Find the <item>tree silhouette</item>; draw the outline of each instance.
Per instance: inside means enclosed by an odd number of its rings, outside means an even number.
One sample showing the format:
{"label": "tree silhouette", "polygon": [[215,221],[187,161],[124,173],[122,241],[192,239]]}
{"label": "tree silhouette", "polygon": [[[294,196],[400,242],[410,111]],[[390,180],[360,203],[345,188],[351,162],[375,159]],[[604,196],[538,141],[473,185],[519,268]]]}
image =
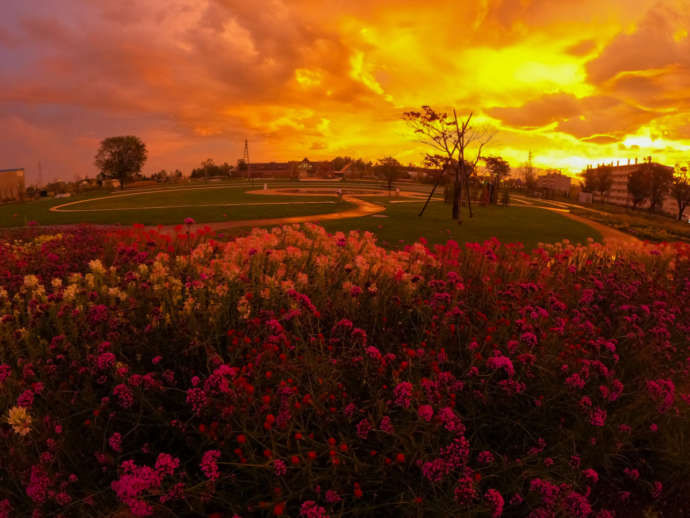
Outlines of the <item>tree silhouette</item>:
{"label": "tree silhouette", "polygon": [[101,178],[119,179],[121,189],[124,189],[125,182],[130,180],[135,174],[139,173],[147,158],[147,150],[145,145],[142,140],[135,136],[118,136],[104,139],[101,143],[96,155],[94,163],[99,170],[99,174]]}
{"label": "tree silhouette", "polygon": [[[421,137],[423,142],[435,149],[436,153],[426,155],[435,162],[442,162],[444,167],[429,196],[430,200],[442,176],[451,170],[454,175],[452,202],[452,218],[456,220],[460,219],[460,206],[463,186],[465,190],[469,216],[473,217],[469,189],[469,179],[481,157],[482,148],[489,142],[493,135],[486,129],[473,127],[471,123],[474,113],[470,113],[464,120],[459,120],[455,108],[451,115],[444,112],[438,112],[427,106],[422,106],[421,111],[412,111],[403,113],[403,119],[407,122],[417,135]],[[467,161],[466,156],[473,145],[477,145],[476,156],[473,162]],[[425,210],[423,208],[420,217]]]}

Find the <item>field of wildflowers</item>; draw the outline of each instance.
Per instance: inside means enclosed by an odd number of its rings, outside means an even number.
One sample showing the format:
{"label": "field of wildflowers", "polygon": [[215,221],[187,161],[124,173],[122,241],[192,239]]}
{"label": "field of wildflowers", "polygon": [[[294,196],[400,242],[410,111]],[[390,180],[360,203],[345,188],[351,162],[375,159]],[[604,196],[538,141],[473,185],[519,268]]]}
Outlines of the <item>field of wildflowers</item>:
{"label": "field of wildflowers", "polygon": [[179,235],[177,239],[138,227],[117,232],[84,228],[47,234],[35,228],[7,235],[0,244],[0,517],[17,516],[282,516],[305,517],[369,516],[572,517],[680,516],[690,504],[690,384],[690,245],[649,245],[637,250],[610,250],[600,245],[553,245],[530,251],[496,242],[428,247],[423,241],[398,252],[378,247],[370,233],[332,234],[315,225],[258,230],[226,244],[205,233]]}

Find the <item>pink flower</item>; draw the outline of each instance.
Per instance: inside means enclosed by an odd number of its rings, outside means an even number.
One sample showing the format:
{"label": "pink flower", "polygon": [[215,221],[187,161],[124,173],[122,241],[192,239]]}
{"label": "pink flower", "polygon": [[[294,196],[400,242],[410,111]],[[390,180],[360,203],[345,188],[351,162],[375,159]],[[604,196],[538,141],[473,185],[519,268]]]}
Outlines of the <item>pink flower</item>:
{"label": "pink flower", "polygon": [[464,506],[471,504],[475,500],[477,499],[478,495],[473,478],[469,475],[465,475],[459,479],[454,490],[454,499],[459,505]]}
{"label": "pink flower", "polygon": [[623,469],[625,475],[632,480],[638,480],[640,475],[638,470],[633,468],[624,468],[624,471]]}
{"label": "pink flower", "polygon": [[504,504],[504,500],[500,492],[494,489],[488,489],[484,495],[485,500],[491,508],[491,514],[492,518],[496,518],[502,515],[503,511]]}
{"label": "pink flower", "polygon": [[219,477],[219,470],[217,462],[221,454],[219,450],[210,450],[203,453],[202,460],[200,465],[202,471],[206,477],[213,481],[217,480]]}
{"label": "pink flower", "polygon": [[430,422],[433,417],[434,413],[433,407],[430,405],[421,405],[418,410],[418,416],[422,419],[427,422]]}
{"label": "pink flower", "polygon": [[115,355],[111,352],[104,352],[98,356],[97,361],[97,366],[99,370],[108,370],[112,368],[116,363],[116,359]]}
{"label": "pink flower", "polygon": [[276,476],[280,477],[284,476],[287,472],[287,467],[285,462],[279,459],[275,459],[273,463],[274,467],[274,472]]}
{"label": "pink flower", "polygon": [[328,516],[326,509],[322,507],[317,505],[314,501],[309,500],[302,503],[299,515],[305,518],[327,518]]}
{"label": "pink flower", "polygon": [[492,357],[488,358],[486,363],[488,367],[494,370],[503,369],[508,376],[512,377],[515,373],[514,367],[512,361],[508,357],[498,354]]}
{"label": "pink flower", "polygon": [[330,504],[334,504],[339,502],[342,501],[342,497],[340,497],[336,491],[328,489],[325,493],[325,498],[326,502]]}
{"label": "pink flower", "polygon": [[409,408],[411,402],[412,392],[413,388],[411,382],[401,382],[396,386],[394,390],[395,400],[395,405],[405,408]]}
{"label": "pink flower", "polygon": [[566,385],[573,389],[580,390],[584,388],[586,382],[582,378],[579,373],[574,373],[565,380]]}
{"label": "pink flower", "polygon": [[26,390],[18,397],[17,402],[17,406],[26,408],[30,408],[33,404],[34,398],[34,392],[31,390]]}
{"label": "pink flower", "polygon": [[659,413],[664,413],[672,407],[674,402],[675,388],[675,384],[669,379],[659,379],[657,380],[649,380],[647,383],[648,392],[651,398],[656,402]]}
{"label": "pink flower", "polygon": [[389,416],[384,416],[381,420],[379,427],[383,432],[391,434],[395,431],[394,430],[391,420]]}
{"label": "pink flower", "polygon": [[202,389],[198,388],[192,388],[187,391],[186,401],[192,408],[195,414],[199,415],[202,409],[206,406],[207,400],[206,393]]}
{"label": "pink flower", "polygon": [[574,491],[569,491],[564,500],[564,505],[568,511],[568,515],[574,518],[586,518],[592,513],[592,509],[587,497]]}
{"label": "pink flower", "polygon": [[173,475],[175,469],[179,467],[180,461],[178,458],[173,458],[170,454],[164,453],[160,453],[157,458],[155,465],[155,470],[163,475]]}
{"label": "pink flower", "polygon": [[36,503],[44,503],[48,494],[48,489],[50,482],[48,476],[44,470],[40,465],[32,465],[29,483],[26,488],[27,495]]}
{"label": "pink flower", "polygon": [[492,453],[489,451],[484,450],[480,452],[477,457],[477,461],[481,464],[490,464],[494,461],[494,457]]}
{"label": "pink flower", "polygon": [[604,427],[607,416],[607,412],[603,409],[597,407],[591,411],[590,416],[590,422],[593,426]]}
{"label": "pink flower", "polygon": [[129,408],[133,405],[134,401],[134,397],[133,393],[129,387],[123,384],[119,384],[113,388],[113,395],[117,397],[119,405],[125,408]]}
{"label": "pink flower", "polygon": [[588,479],[589,482],[593,483],[597,483],[599,479],[599,477],[598,473],[594,470],[590,468],[582,471],[583,476]]}
{"label": "pink flower", "polygon": [[366,440],[370,431],[372,430],[372,426],[370,422],[365,418],[360,421],[356,426],[356,429],[358,437],[363,440]]}
{"label": "pink flower", "polygon": [[184,224],[189,226],[190,225],[195,224],[195,220],[194,219],[190,217],[186,217],[184,220]]}
{"label": "pink flower", "polygon": [[120,452],[122,451],[121,446],[121,441],[122,437],[120,433],[116,432],[110,436],[110,437],[108,441],[110,446],[112,450],[116,452]]}
{"label": "pink flower", "polygon": [[460,419],[455,413],[453,409],[449,407],[443,407],[439,412],[439,417],[444,425],[444,428],[449,431],[458,433],[459,434],[463,434],[465,431],[465,427],[462,423]]}

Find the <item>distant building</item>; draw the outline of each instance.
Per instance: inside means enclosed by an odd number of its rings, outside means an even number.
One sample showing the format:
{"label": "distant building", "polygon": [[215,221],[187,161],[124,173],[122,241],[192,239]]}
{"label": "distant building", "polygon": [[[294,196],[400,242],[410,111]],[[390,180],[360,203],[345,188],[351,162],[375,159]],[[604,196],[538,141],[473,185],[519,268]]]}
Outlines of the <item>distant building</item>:
{"label": "distant building", "polygon": [[249,166],[252,178],[286,178],[290,177],[292,169],[292,164],[289,162],[271,162],[267,163],[251,163]]}
{"label": "distant building", "polygon": [[[621,161],[598,165],[611,167],[613,181],[612,186],[606,197],[606,201],[619,206],[632,207],[632,197],[627,189],[628,177],[631,173],[644,167],[648,162],[638,162],[637,158],[633,161],[629,159],[626,164],[621,164]],[[667,195],[664,199],[661,207],[662,211],[671,214],[678,210],[675,200],[671,196]],[[653,162],[649,163],[668,170],[673,171],[672,167]],[[592,193],[593,201],[600,201],[600,193]],[[649,201],[645,201],[643,204],[638,206],[644,208],[649,206]]]}
{"label": "distant building", "polygon": [[24,168],[19,168],[17,169],[10,169],[0,170],[0,201],[12,201],[21,199],[23,197],[25,189],[24,176]]}
{"label": "distant building", "polygon": [[565,194],[569,194],[571,186],[571,177],[559,173],[552,172],[537,177],[537,188]]}

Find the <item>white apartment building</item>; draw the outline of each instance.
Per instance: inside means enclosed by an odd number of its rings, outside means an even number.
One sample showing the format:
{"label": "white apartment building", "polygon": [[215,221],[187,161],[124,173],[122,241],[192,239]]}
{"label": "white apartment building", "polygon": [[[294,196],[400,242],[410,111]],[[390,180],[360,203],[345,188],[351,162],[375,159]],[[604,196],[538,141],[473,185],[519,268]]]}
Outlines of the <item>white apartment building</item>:
{"label": "white apartment building", "polygon": [[[632,207],[632,198],[627,188],[628,177],[630,173],[643,167],[645,162],[640,163],[629,160],[624,165],[619,162],[603,164],[597,164],[611,167],[613,180],[611,189],[606,197],[606,202],[621,206]],[[661,209],[665,213],[674,214],[677,210],[677,205],[675,199],[668,195],[664,199]],[[594,202],[600,202],[600,193],[592,193]],[[649,201],[646,201],[637,207],[645,208],[649,207]],[[652,164],[666,168],[673,171],[673,168],[656,163]]]}

